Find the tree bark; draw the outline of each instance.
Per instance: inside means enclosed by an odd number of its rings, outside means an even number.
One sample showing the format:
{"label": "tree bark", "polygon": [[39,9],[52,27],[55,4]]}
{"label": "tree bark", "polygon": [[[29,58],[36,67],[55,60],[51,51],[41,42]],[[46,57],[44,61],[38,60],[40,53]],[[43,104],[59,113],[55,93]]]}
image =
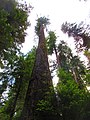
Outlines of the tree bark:
{"label": "tree bark", "polygon": [[31,80],[30,80],[27,92],[24,106],[21,116],[20,120],[37,120],[38,113],[36,112],[37,106],[37,104],[40,100],[45,99],[46,95],[46,92],[48,92],[50,88],[50,86],[52,86],[51,74],[50,73],[48,59],[47,55],[47,51],[45,39],[44,30],[43,25],[41,25],[39,35],[39,40],[38,47],[36,51],[36,58],[34,66],[31,77]]}
{"label": "tree bark", "polygon": [[18,84],[18,88],[15,96],[14,99],[11,109],[10,116],[10,120],[12,120],[14,115],[17,102],[20,91],[20,90],[22,83],[22,78],[21,76],[21,81],[19,78]]}

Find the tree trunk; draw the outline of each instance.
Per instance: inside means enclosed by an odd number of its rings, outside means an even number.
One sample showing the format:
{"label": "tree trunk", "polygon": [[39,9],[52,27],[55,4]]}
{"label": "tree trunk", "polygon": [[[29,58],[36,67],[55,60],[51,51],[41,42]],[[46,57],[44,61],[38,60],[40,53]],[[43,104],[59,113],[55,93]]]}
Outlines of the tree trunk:
{"label": "tree trunk", "polygon": [[56,48],[56,46],[54,46],[54,49],[56,57],[58,68],[61,68],[60,61],[60,53],[59,56]]}
{"label": "tree trunk", "polygon": [[44,31],[43,24],[40,28],[39,40],[38,47],[36,53],[36,58],[34,66],[31,77],[31,80],[30,80],[27,92],[24,106],[21,116],[20,120],[37,120],[38,113],[36,112],[37,104],[40,100],[45,99],[46,95],[46,92],[48,92],[50,88],[50,86],[52,86],[51,74],[50,73],[48,59],[47,54],[47,50],[45,40]]}
{"label": "tree trunk", "polygon": [[12,104],[10,115],[10,119],[8,120],[12,120],[14,115],[17,102],[19,96],[20,90],[22,83],[22,76],[19,80],[18,78],[18,89],[16,91],[16,95],[14,96],[14,100]]}

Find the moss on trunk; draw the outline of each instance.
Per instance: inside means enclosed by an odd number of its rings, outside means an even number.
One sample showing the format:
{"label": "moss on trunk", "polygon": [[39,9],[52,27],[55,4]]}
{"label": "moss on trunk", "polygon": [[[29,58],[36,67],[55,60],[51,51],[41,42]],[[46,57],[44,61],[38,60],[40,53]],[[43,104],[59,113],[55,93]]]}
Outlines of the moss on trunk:
{"label": "moss on trunk", "polygon": [[32,73],[31,79],[29,84],[28,89],[26,96],[24,107],[22,112],[20,120],[37,120],[38,112],[36,112],[37,104],[40,100],[44,99],[48,96],[45,94],[49,91],[50,87],[50,86],[54,86],[52,84],[51,75],[50,73],[48,59],[47,54],[47,50],[45,40],[44,30],[43,25],[41,25],[39,35],[39,40],[38,47],[36,53],[36,58],[34,66]]}

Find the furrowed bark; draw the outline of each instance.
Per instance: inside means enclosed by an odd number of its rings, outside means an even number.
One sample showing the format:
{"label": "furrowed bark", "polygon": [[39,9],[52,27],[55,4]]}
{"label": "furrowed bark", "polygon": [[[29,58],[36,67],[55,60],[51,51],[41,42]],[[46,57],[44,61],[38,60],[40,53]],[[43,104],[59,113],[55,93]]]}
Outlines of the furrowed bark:
{"label": "furrowed bark", "polygon": [[24,106],[21,116],[20,120],[37,120],[38,112],[36,112],[37,106],[37,104],[40,100],[45,99],[46,95],[46,91],[47,93],[52,85],[53,87],[52,83],[51,76],[49,68],[48,58],[47,55],[47,51],[45,39],[44,30],[43,25],[41,25],[39,35],[39,40],[38,47],[36,53],[36,58],[34,66],[32,73],[30,82],[28,87],[28,91],[27,92]]}

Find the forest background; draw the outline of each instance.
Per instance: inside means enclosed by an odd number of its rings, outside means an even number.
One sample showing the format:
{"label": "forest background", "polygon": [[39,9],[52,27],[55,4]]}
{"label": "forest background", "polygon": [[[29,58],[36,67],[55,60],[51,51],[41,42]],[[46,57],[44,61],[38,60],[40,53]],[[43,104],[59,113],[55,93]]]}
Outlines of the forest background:
{"label": "forest background", "polygon": [[[30,15],[34,9],[32,4],[27,4],[27,2],[23,1],[5,0],[1,0],[0,3],[0,62],[0,66],[1,70],[0,75],[0,119],[3,120],[88,120],[90,117],[90,91],[86,88],[90,86],[90,35],[89,30],[90,32],[89,17],[85,20],[81,16],[81,20],[75,22],[71,21],[64,21],[63,17],[65,12],[61,15],[61,18],[59,18],[59,12],[57,12],[59,6],[58,1],[55,8],[53,9],[53,2],[51,7],[47,1],[47,8],[44,3],[41,5],[39,5],[38,9],[43,7],[42,5],[44,4],[45,8],[45,13],[47,14],[46,10],[52,11],[51,15],[50,17],[42,13],[33,19],[37,21],[31,31],[29,26],[33,24],[32,19]],[[78,1],[76,6],[78,7],[82,4],[86,9],[86,5],[88,9],[83,10],[81,9],[80,13],[87,16],[87,12],[89,9],[88,5],[89,1]],[[53,74],[55,70],[58,78],[58,83],[55,88],[52,83],[52,78],[56,79]],[[35,32],[34,38],[37,43],[31,48],[32,40],[33,42],[33,37],[29,38],[27,36],[27,30],[29,35],[34,35],[33,33]],[[25,53],[26,48],[22,49],[22,46],[26,40],[27,38],[30,42],[25,46],[30,48],[26,50],[29,51]],[[87,65],[85,65],[85,61],[81,61],[80,56],[81,52],[87,59]],[[75,43],[74,50],[77,52],[73,54],[72,50],[70,46]],[[71,18],[75,20],[74,13],[73,13],[70,18],[70,14],[66,17],[71,19]],[[70,8],[68,12],[68,7],[64,6],[68,13],[72,13]],[[71,8],[74,9],[73,5],[75,1],[72,2],[70,1]],[[62,24],[58,25],[60,20],[62,21]],[[52,57],[48,62],[48,56]],[[50,18],[54,13],[53,19]],[[79,9],[77,9],[77,13],[79,13]],[[65,5],[65,0],[62,4]],[[56,25],[52,23],[55,21]],[[64,34],[68,34],[63,37]],[[50,22],[51,24],[52,27],[50,27]],[[52,58],[54,54],[54,59]],[[76,19],[78,19],[79,15]]]}

